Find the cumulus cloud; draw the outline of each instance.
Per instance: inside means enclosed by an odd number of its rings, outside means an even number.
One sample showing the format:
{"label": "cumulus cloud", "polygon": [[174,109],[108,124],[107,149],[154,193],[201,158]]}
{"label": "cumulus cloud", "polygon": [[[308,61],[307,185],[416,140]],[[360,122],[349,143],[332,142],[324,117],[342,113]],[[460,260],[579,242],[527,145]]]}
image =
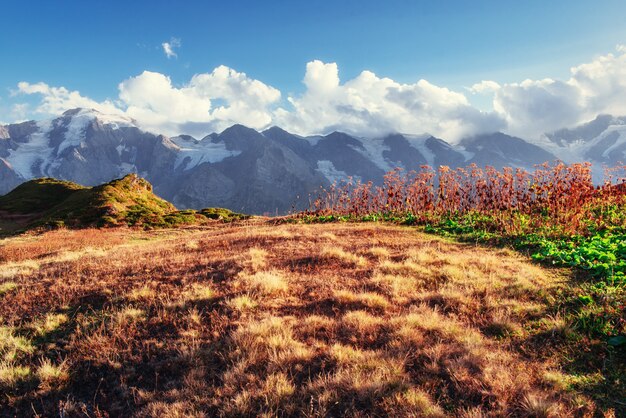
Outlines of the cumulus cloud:
{"label": "cumulus cloud", "polygon": [[324,63],[320,61],[312,61],[307,64],[304,82],[307,89],[304,94],[298,97],[288,97],[294,110],[279,109],[274,113],[278,124],[304,134],[310,134],[331,131],[337,129],[364,136],[382,135],[391,132],[420,133],[427,132],[452,140],[479,132],[495,131],[504,127],[504,121],[494,113],[481,112],[472,106],[463,94],[432,84],[425,80],[420,80],[413,84],[401,84],[389,78],[382,78],[369,71],[364,71],[355,78],[341,84],[337,65],[333,63]]}
{"label": "cumulus cloud", "polygon": [[178,48],[182,46],[181,40],[178,38],[171,38],[169,42],[164,42],[161,44],[163,50],[165,54],[168,59],[175,58],[177,58],[177,53],[175,52],[175,48]]}
{"label": "cumulus cloud", "polygon": [[510,83],[499,86],[494,82],[483,82],[471,87],[475,91],[490,91],[494,93],[493,107],[507,122],[508,131],[517,135],[531,138],[538,137],[543,133],[589,121],[599,114],[626,115],[626,47],[617,46],[617,53],[600,56],[589,62],[571,68],[569,80],[556,80],[548,78],[540,80],[525,80],[519,83]]}
{"label": "cumulus cloud", "polygon": [[95,109],[104,113],[123,114],[136,120],[144,129],[169,135],[187,134],[202,136],[214,131],[220,131],[236,123],[240,123],[256,129],[263,129],[272,123],[272,107],[282,97],[278,90],[246,75],[224,66],[219,66],[210,73],[197,74],[185,85],[176,88],[168,76],[155,72],[145,71],[137,76],[126,79],[118,85],[119,93],[119,100],[98,102],[81,95],[78,91],[71,91],[63,87],[51,87],[44,83],[31,84],[26,82],[20,82],[14,94],[41,95],[41,100],[36,109],[36,113],[50,115],[58,115],[66,110],[79,107]]}
{"label": "cumulus cloud", "polygon": [[41,101],[35,110],[37,114],[58,115],[69,109],[80,107],[87,108],[92,108],[105,113],[109,113],[118,114],[122,112],[113,102],[106,100],[102,102],[98,102],[82,95],[77,91],[71,91],[63,87],[52,87],[45,83],[41,82],[33,84],[26,82],[20,82],[17,87],[17,91],[13,92],[13,95],[24,94],[28,95],[37,94],[41,96]]}
{"label": "cumulus cloud", "polygon": [[493,95],[493,110],[482,111],[473,106],[465,94],[422,80],[411,83],[401,83],[366,70],[350,80],[341,80],[338,64],[312,61],[307,64],[303,80],[304,92],[281,100],[281,91],[226,66],[219,66],[209,73],[196,74],[186,84],[176,86],[166,74],[147,71],[120,82],[118,99],[99,102],[63,87],[55,87],[42,83],[20,82],[15,94],[38,95],[42,98],[34,110],[41,114],[57,115],[70,108],[81,107],[94,108],[103,112],[124,114],[136,120],[145,129],[170,135],[185,133],[200,137],[213,131],[220,131],[237,122],[260,130],[275,124],[297,134],[317,134],[340,130],[367,137],[377,136],[392,132],[419,134],[427,132],[451,141],[470,135],[498,130],[532,139],[544,133],[590,120],[602,113],[626,116],[626,47],[618,46],[616,52],[597,57],[589,62],[571,68],[569,80],[546,79],[501,84],[491,80],[482,80],[466,90],[469,95]]}
{"label": "cumulus cloud", "polygon": [[270,125],[272,118],[270,106],[280,99],[280,91],[261,82],[250,78],[245,74],[221,65],[211,73],[196,74],[188,84],[179,88],[174,86],[169,77],[159,73],[145,71],[141,74],[123,81],[119,86],[119,96],[124,105],[126,114],[141,123],[144,128],[172,135],[182,133],[201,135],[221,130],[238,122],[259,130]]}
{"label": "cumulus cloud", "polygon": [[14,120],[19,122],[27,120],[27,116],[29,112],[30,111],[29,106],[27,103],[15,103],[11,108],[10,114],[13,119]]}
{"label": "cumulus cloud", "polygon": [[484,80],[479,83],[474,84],[469,90],[475,94],[479,94],[492,93],[500,89],[501,86],[496,82],[487,80]]}

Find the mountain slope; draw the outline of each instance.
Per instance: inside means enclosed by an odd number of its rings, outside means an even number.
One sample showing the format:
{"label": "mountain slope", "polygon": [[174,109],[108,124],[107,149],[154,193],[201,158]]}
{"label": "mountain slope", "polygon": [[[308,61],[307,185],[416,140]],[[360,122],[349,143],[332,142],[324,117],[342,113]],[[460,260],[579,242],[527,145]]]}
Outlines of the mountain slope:
{"label": "mountain slope", "polygon": [[562,129],[555,132],[546,134],[542,142],[538,144],[558,155],[567,162],[584,161],[589,161],[593,163],[601,170],[603,165],[613,167],[626,162],[626,117],[616,117],[609,115],[601,115],[591,121],[571,129]]}
{"label": "mountain slope", "polygon": [[485,134],[462,140],[460,144],[464,149],[472,155],[467,162],[482,166],[490,165],[500,169],[506,166],[525,168],[532,167],[537,164],[541,164],[547,161],[554,161],[556,156],[536,145],[528,143],[520,138],[514,137],[501,133],[494,133],[492,134]]}
{"label": "mountain slope", "polygon": [[27,122],[5,126],[0,128],[0,194],[7,193],[19,184],[36,177],[51,177],[71,181],[86,186],[95,186],[134,172],[153,184],[156,193],[181,208],[224,207],[247,213],[282,213],[307,207],[310,195],[333,182],[349,178],[381,184],[386,171],[399,167],[409,170],[419,170],[422,165],[460,167],[473,163],[498,167],[508,166],[533,169],[534,165],[559,159],[571,162],[586,160],[612,165],[626,157],[626,118],[602,117],[581,129],[562,130],[534,144],[499,132],[462,139],[457,145],[429,135],[392,134],[378,138],[362,138],[339,132],[324,135],[305,137],[292,134],[278,127],[259,132],[241,125],[235,125],[220,133],[213,133],[201,139],[185,135],[170,137],[144,131],[132,120],[122,116],[105,114],[89,109],[73,109],[54,119]]}
{"label": "mountain slope", "polygon": [[93,187],[84,187],[74,183],[49,178],[35,179],[22,184],[6,195],[0,197],[0,234],[11,233],[20,230],[43,226],[65,226],[73,227],[127,225],[132,226],[157,227],[203,223],[210,219],[232,220],[245,217],[223,209],[204,209],[200,212],[190,211],[178,211],[174,205],[155,195],[150,183],[134,174],[130,174],[121,179],[114,180],[108,183]]}

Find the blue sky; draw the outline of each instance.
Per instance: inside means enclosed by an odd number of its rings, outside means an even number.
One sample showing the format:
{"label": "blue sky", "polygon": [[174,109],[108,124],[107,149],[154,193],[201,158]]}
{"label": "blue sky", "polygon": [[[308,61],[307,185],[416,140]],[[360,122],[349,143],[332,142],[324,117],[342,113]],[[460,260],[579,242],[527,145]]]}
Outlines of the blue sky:
{"label": "blue sky", "polygon": [[[281,97],[271,105],[291,110],[288,98],[305,96],[307,88],[303,83],[307,64],[315,60],[337,64],[341,82],[353,79],[366,70],[401,84],[412,84],[423,78],[434,85],[464,94],[474,107],[484,111],[491,110],[491,97],[467,93],[467,88],[485,79],[502,84],[547,78],[568,80],[572,67],[616,51],[616,46],[626,44],[626,2],[620,1],[401,1],[230,1],[226,2],[162,1],[9,1],[2,2],[0,49],[0,121],[8,122],[25,117],[36,117],[39,95],[13,95],[19,82],[38,83],[65,88],[97,101],[118,100],[120,82],[148,71],[169,76],[173,87],[184,87],[195,74],[210,73],[221,64],[281,91]],[[166,57],[162,44],[176,38],[181,45],[174,50],[176,57]],[[224,98],[213,98],[214,107]],[[15,105],[24,105],[18,113]]]}

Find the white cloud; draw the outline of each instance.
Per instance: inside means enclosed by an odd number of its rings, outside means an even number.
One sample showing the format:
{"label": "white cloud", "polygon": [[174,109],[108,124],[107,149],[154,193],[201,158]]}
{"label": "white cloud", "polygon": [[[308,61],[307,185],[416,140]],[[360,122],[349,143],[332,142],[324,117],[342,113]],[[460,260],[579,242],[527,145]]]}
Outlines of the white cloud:
{"label": "white cloud", "polygon": [[171,38],[169,42],[165,42],[161,44],[164,52],[167,58],[169,59],[173,58],[177,58],[177,53],[175,52],[175,48],[178,48],[182,46],[181,40],[178,38]]}
{"label": "white cloud", "polygon": [[219,66],[213,72],[194,75],[189,83],[180,87],[174,86],[170,78],[160,73],[145,71],[141,74],[123,81],[119,85],[119,100],[98,102],[83,96],[77,91],[71,91],[63,87],[51,87],[44,83],[31,84],[26,82],[20,82],[14,95],[41,95],[41,100],[33,112],[48,115],[58,115],[69,109],[80,107],[95,109],[104,113],[123,114],[136,120],[142,128],[155,132],[170,135],[189,134],[201,137],[213,131],[220,131],[236,123],[240,123],[256,129],[264,129],[272,124],[272,108],[282,95],[278,90],[246,75],[224,66]]}
{"label": "white cloud", "polygon": [[617,46],[616,44],[616,51],[622,53],[626,53],[626,45],[622,44],[618,44]]}
{"label": "white cloud", "polygon": [[25,121],[30,111],[29,106],[27,103],[16,103],[11,107],[11,111],[10,114],[13,120],[16,121]]}
{"label": "white cloud", "polygon": [[26,82],[20,82],[14,94],[41,95],[41,100],[33,112],[46,115],[58,115],[69,109],[80,107],[95,109],[104,113],[123,114],[136,120],[142,128],[155,132],[170,135],[185,133],[201,137],[213,131],[220,131],[236,123],[240,123],[259,130],[271,125],[272,119],[272,106],[282,97],[278,90],[246,75],[224,66],[219,66],[212,73],[196,74],[187,85],[179,87],[173,85],[170,78],[160,73],[145,71],[141,74],[123,81],[119,85],[119,100],[98,102],[83,96],[77,91],[71,91],[63,87],[51,87],[44,83],[31,84]]}
{"label": "white cloud", "polygon": [[261,129],[270,125],[272,118],[270,106],[280,99],[280,92],[274,88],[227,67],[219,66],[212,73],[196,74],[188,84],[179,88],[173,86],[169,77],[159,73],[145,71],[138,76],[127,79],[119,85],[119,96],[125,107],[126,114],[140,122],[144,128],[172,135],[183,133],[202,136],[213,131],[220,131],[236,123],[240,123],[256,129]]}
{"label": "white cloud", "polygon": [[626,115],[626,48],[618,47],[619,55],[609,54],[595,58],[591,62],[572,67],[570,71],[570,78],[564,81],[546,78],[542,80],[526,80],[520,83],[509,83],[492,89],[494,96],[493,107],[507,122],[509,132],[525,137],[534,138],[544,133],[568,126],[573,126],[592,119],[599,114]]}
{"label": "white cloud", "polygon": [[12,95],[21,94],[31,95],[38,94],[42,96],[41,101],[35,110],[37,114],[58,115],[69,109],[80,107],[87,108],[92,108],[105,113],[111,113],[118,114],[122,112],[113,102],[106,100],[102,102],[98,102],[82,95],[77,91],[71,91],[63,87],[52,87],[42,82],[33,84],[26,82],[19,82],[17,91],[13,92]]}
{"label": "white cloud", "polygon": [[481,94],[492,93],[500,89],[501,86],[496,82],[487,80],[484,80],[479,83],[473,85],[468,89],[474,94]]}
{"label": "white cloud", "polygon": [[[340,130],[363,136],[373,136],[395,131],[410,133],[430,133],[451,141],[468,135],[499,130],[531,139],[543,133],[590,120],[602,112],[626,116],[626,47],[616,47],[618,53],[599,56],[587,63],[571,68],[569,79],[526,80],[516,83],[500,84],[491,80],[484,80],[467,89],[469,95],[493,95],[492,111],[482,111],[473,106],[465,94],[422,80],[411,83],[401,83],[366,70],[347,82],[340,80],[338,64],[312,61],[307,64],[303,82],[306,90],[301,94],[289,96],[282,104],[280,91],[231,68],[221,65],[209,73],[196,74],[185,84],[176,87],[169,77],[160,73],[146,71],[119,83],[119,97],[115,100],[96,101],[64,87],[53,87],[46,84],[21,82],[14,94],[39,95],[42,100],[29,111],[55,116],[70,108],[81,107],[94,108],[103,112],[124,114],[135,119],[144,129],[171,135],[185,133],[200,137],[213,131],[220,131],[237,122],[259,130],[275,124],[297,134],[316,134]],[[15,109],[16,113],[28,113],[29,109]]]}
{"label": "white cloud", "polygon": [[341,85],[336,64],[313,61],[307,64],[304,82],[307,89],[301,97],[288,97],[294,111],[279,109],[275,112],[275,118],[278,125],[303,134],[311,134],[335,130],[342,130],[355,134],[365,136],[381,135],[387,133],[397,131],[409,133],[420,133],[427,132],[452,140],[478,132],[499,130],[505,126],[496,114],[482,112],[472,107],[464,95],[432,84],[425,80],[420,80],[413,84],[402,84],[388,78],[381,78],[369,71],[363,71],[359,76]]}

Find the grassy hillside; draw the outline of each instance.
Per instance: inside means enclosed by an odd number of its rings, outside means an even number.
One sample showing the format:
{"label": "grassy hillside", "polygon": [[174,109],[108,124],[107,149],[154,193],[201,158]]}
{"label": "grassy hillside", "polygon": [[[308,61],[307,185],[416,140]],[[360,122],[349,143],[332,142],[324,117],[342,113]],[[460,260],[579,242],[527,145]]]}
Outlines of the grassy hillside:
{"label": "grassy hillside", "polygon": [[41,178],[29,181],[20,185],[8,194],[0,197],[0,210],[6,211],[10,213],[21,214],[32,214],[43,213],[48,209],[61,203],[66,199],[77,191],[87,189],[75,183],[51,178]]}
{"label": "grassy hillside", "polygon": [[586,338],[564,315],[564,301],[578,292],[580,284],[567,269],[544,269],[511,250],[487,248],[420,233],[413,228],[376,224],[274,225],[259,220],[230,225],[215,222],[205,227],[148,231],[121,229],[61,230],[3,240],[0,250],[0,408],[3,415],[78,416],[440,416],[463,417],[504,416],[550,417],[579,416],[624,416],[623,354],[614,350],[609,356],[603,347]]}
{"label": "grassy hillside", "polygon": [[24,183],[8,194],[0,197],[0,219],[13,223],[12,228],[5,226],[5,230],[12,230],[46,226],[61,226],[76,227],[124,225],[150,227],[164,227],[185,224],[196,224],[217,218],[229,220],[244,217],[224,209],[206,209],[202,211],[179,211],[171,204],[155,195],[149,182],[132,174],[121,179],[91,188],[81,186],[74,183],[47,178],[34,180]]}

